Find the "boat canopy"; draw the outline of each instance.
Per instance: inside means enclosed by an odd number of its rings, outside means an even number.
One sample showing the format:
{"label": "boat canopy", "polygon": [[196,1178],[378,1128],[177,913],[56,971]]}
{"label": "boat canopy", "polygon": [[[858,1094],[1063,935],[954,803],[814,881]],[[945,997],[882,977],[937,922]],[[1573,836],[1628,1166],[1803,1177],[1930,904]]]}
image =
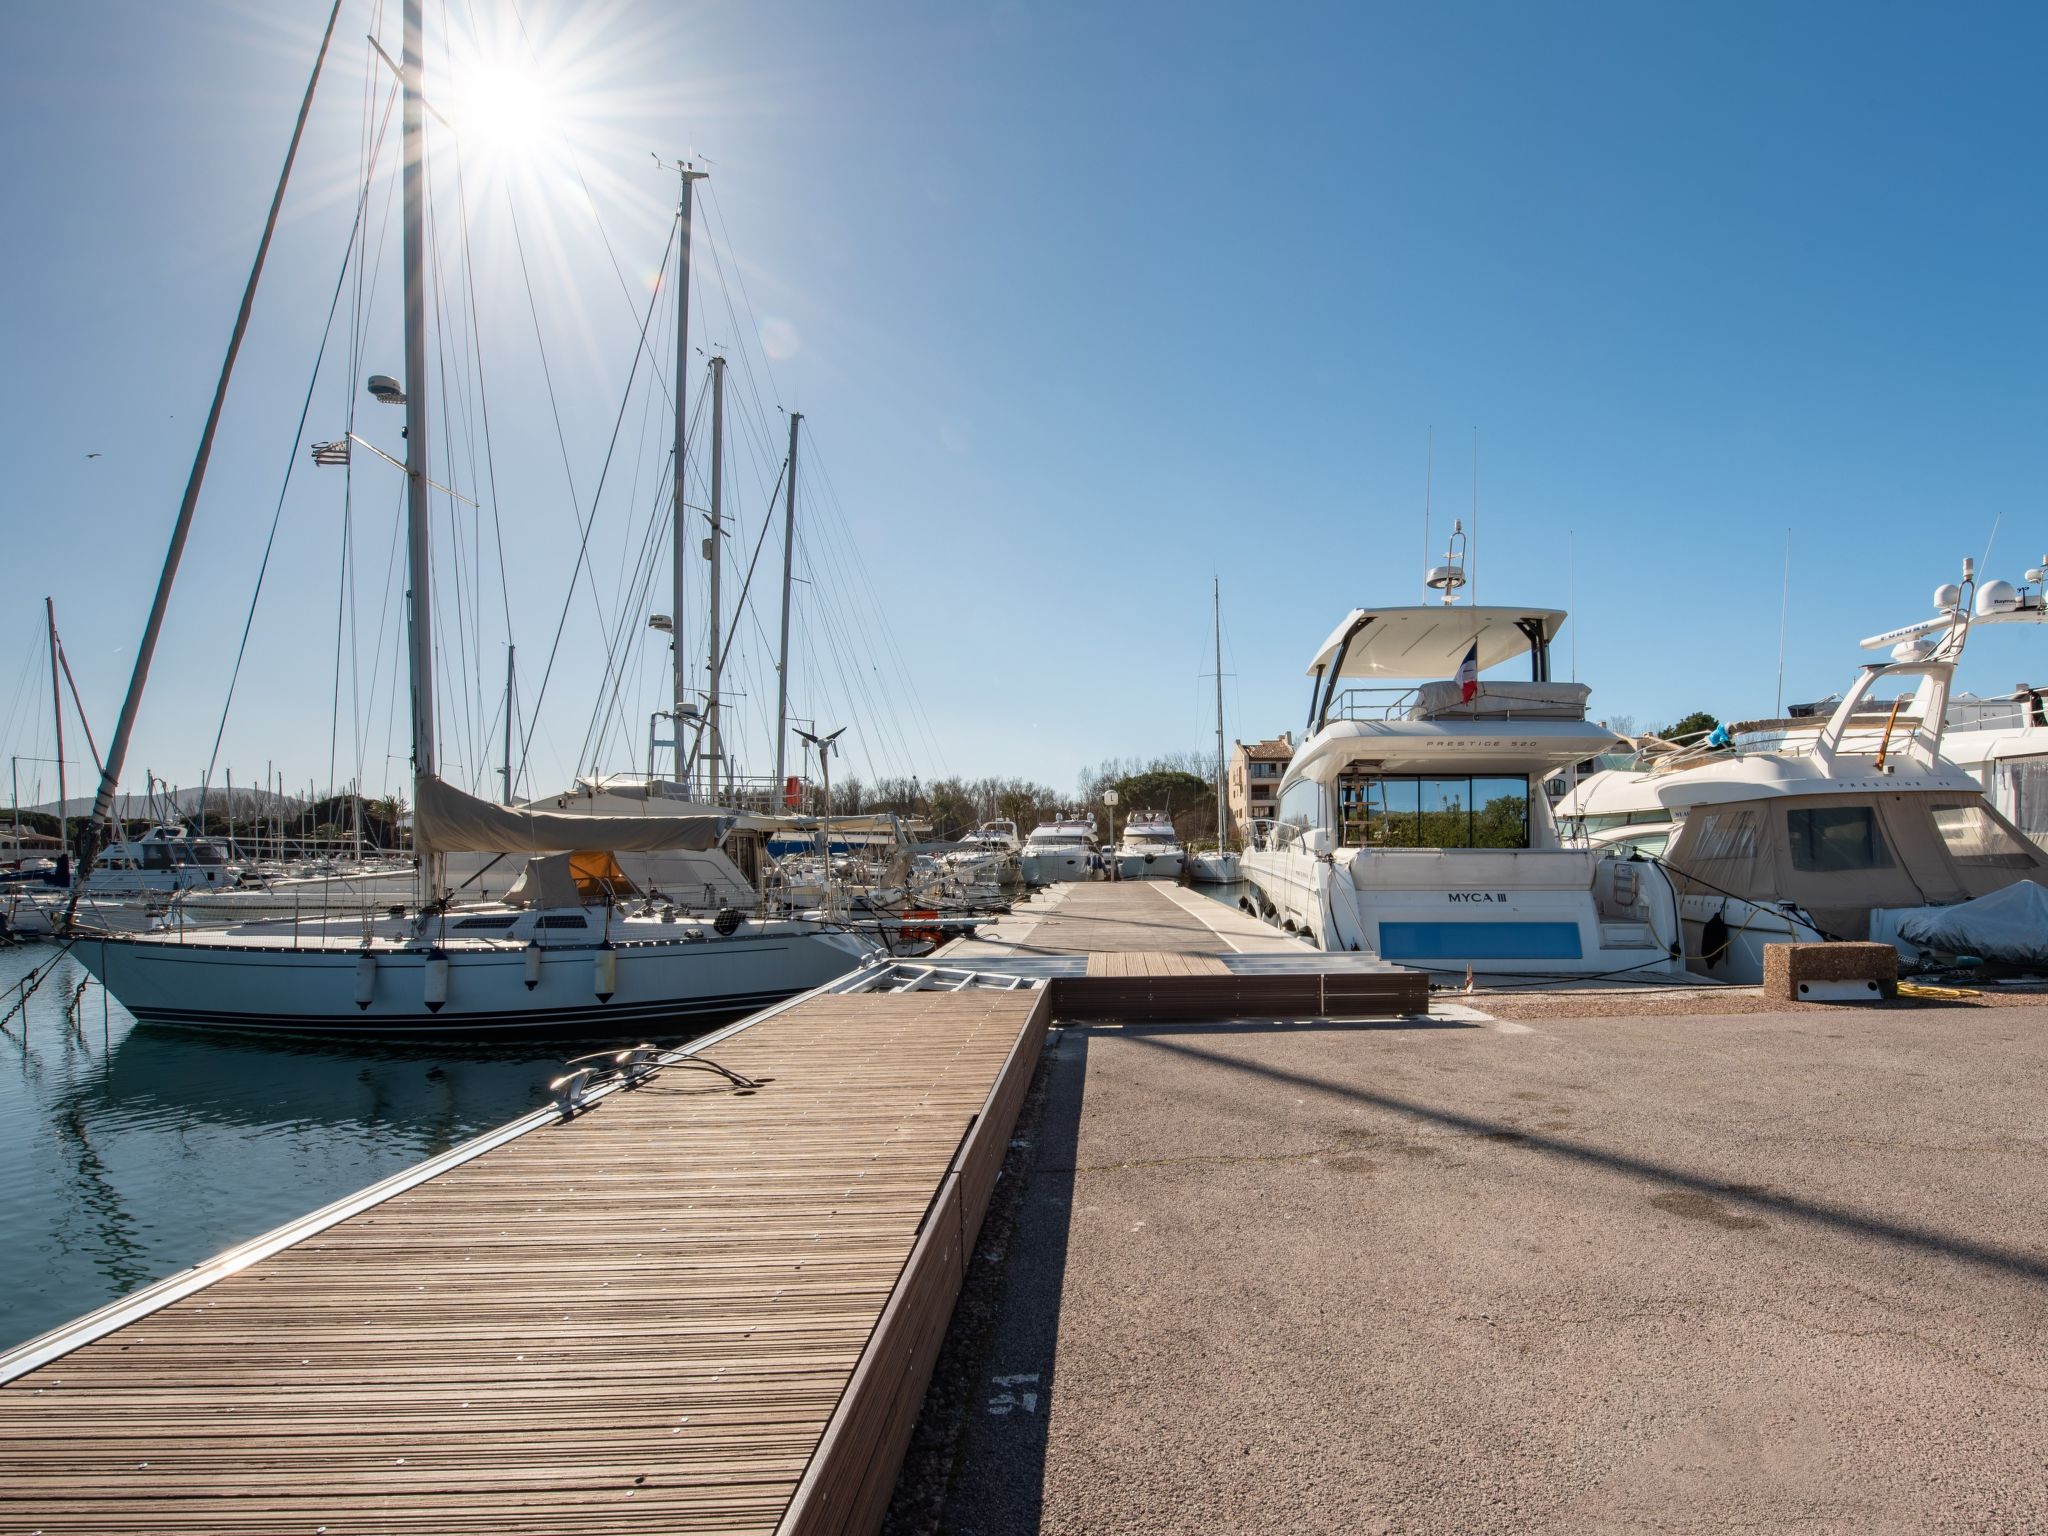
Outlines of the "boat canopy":
{"label": "boat canopy", "polygon": [[1436,605],[1353,610],[1321,646],[1307,672],[1320,677],[1342,658],[1336,677],[1414,679],[1455,676],[1467,653],[1477,643],[1477,668],[1482,671],[1539,647],[1546,648],[1565,622],[1566,611],[1500,606],[1450,606]]}
{"label": "boat canopy", "polygon": [[576,852],[531,859],[506,894],[507,905],[538,907],[571,907],[625,899],[639,893],[611,852]]}
{"label": "boat canopy", "polygon": [[704,851],[717,846],[733,818],[720,815],[597,815],[507,807],[473,797],[433,775],[419,775],[415,787],[414,838],[419,850],[436,853],[483,852],[518,854],[629,851]]}

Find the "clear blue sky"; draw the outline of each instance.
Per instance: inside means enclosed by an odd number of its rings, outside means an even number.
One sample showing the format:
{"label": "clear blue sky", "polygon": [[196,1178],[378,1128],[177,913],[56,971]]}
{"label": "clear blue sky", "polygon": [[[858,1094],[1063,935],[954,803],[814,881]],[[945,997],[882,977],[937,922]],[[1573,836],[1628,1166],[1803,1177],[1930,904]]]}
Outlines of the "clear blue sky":
{"label": "clear blue sky", "polygon": [[[1470,438],[1479,429],[1479,596],[1577,608],[1576,666],[1601,715],[1762,714],[1773,703],[1785,529],[1795,565],[1786,696],[1816,697],[1846,684],[1861,636],[1913,618],[2002,518],[1990,567],[2010,578],[2048,552],[2047,211],[2042,180],[2048,16],[2038,5],[1421,5],[521,4],[569,125],[512,183],[581,504],[602,467],[639,324],[572,181],[583,172],[638,304],[673,200],[648,151],[703,153],[747,290],[730,315],[700,252],[698,342],[752,350],[772,439],[775,401],[802,408],[924,709],[860,725],[853,770],[1023,774],[1067,787],[1086,761],[1200,746],[1211,739],[1208,580],[1222,575],[1232,737],[1300,725],[1308,656],[1344,610],[1418,595],[1425,441],[1435,427],[1437,533],[1470,502]],[[0,441],[9,598],[0,614],[1,752],[46,753],[39,598],[53,593],[96,731],[106,739],[325,6],[301,0],[204,8],[88,3],[11,8],[0,139],[8,222]],[[190,784],[204,764],[351,214],[370,8],[350,0],[229,410],[131,763]],[[474,238],[510,603],[487,581],[462,771],[482,771],[509,606],[523,672],[547,654],[576,532],[497,179],[473,166]],[[222,756],[241,781],[275,760],[295,784],[327,777],[340,497],[301,460]],[[573,617],[533,753],[540,788],[572,768],[602,665],[587,598]],[[596,571],[608,605],[659,465],[636,394],[599,530]],[[397,487],[359,462],[358,619],[369,656]],[[2048,681],[2048,634],[2010,629],[1973,640],[1966,687]],[[804,714],[835,725],[852,713],[814,620],[796,682]],[[397,371],[395,223],[363,368]],[[774,468],[762,446],[735,473],[746,553]],[[306,436],[335,436],[348,383],[330,357]],[[364,751],[371,784],[385,782],[387,682]],[[514,34],[507,0],[473,0],[501,56]],[[746,710],[769,708],[758,633]],[[631,698],[657,688],[653,656],[639,658]],[[359,428],[396,447],[395,412]]]}

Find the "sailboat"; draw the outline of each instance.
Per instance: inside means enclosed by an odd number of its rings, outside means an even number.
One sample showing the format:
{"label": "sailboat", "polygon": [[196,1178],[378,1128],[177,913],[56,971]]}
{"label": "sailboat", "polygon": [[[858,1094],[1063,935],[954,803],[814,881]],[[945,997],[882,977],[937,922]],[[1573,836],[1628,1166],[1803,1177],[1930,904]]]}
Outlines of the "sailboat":
{"label": "sailboat", "polygon": [[[575,814],[485,802],[444,781],[437,772],[429,524],[430,454],[426,347],[421,0],[406,0],[403,13],[402,124],[405,375],[403,389],[380,377],[371,388],[405,408],[411,717],[415,781],[414,842],[425,899],[416,916],[244,924],[209,934],[78,935],[74,953],[140,1022],[323,1034],[680,1033],[696,1022],[749,1010],[842,975],[878,951],[873,943],[815,916],[761,917],[728,906],[701,920],[625,875],[618,854],[714,850],[737,820],[714,809],[678,815],[668,806],[635,815]],[[263,255],[260,249],[101,781],[94,826],[103,825],[112,799]],[[444,871],[450,855],[523,855],[524,873],[502,903],[451,908]],[[676,570],[681,582],[684,341],[679,327],[676,375]],[[263,240],[266,249],[285,183],[281,179]]]}

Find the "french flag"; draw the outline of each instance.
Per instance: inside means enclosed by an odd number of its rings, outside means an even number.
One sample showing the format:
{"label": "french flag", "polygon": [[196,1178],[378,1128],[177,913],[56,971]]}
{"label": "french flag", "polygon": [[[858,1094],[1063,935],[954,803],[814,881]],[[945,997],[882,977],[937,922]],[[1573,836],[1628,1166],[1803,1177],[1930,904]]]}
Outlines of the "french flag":
{"label": "french flag", "polygon": [[1472,702],[1478,690],[1478,671],[1476,638],[1459,665],[1456,678],[1461,690],[1461,702]]}

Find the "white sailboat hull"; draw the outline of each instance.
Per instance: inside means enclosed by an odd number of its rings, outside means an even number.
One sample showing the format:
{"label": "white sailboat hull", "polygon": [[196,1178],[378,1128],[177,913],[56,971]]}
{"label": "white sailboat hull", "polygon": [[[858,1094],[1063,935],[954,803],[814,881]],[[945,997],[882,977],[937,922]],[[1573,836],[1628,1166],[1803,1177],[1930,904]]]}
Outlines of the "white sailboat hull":
{"label": "white sailboat hull", "polygon": [[[748,923],[731,937],[635,939],[610,947],[588,942],[543,945],[530,987],[526,945],[452,945],[437,951],[418,943],[372,945],[374,963],[366,977],[362,947],[335,938],[304,948],[200,938],[116,937],[79,941],[74,950],[82,962],[138,1020],[146,1023],[324,1035],[352,1034],[445,1036],[522,1033],[639,1035],[684,1033],[696,1022],[761,1007],[843,975],[874,952],[873,946],[844,932],[804,923]],[[430,960],[446,958],[445,1002],[429,1007]]]}

